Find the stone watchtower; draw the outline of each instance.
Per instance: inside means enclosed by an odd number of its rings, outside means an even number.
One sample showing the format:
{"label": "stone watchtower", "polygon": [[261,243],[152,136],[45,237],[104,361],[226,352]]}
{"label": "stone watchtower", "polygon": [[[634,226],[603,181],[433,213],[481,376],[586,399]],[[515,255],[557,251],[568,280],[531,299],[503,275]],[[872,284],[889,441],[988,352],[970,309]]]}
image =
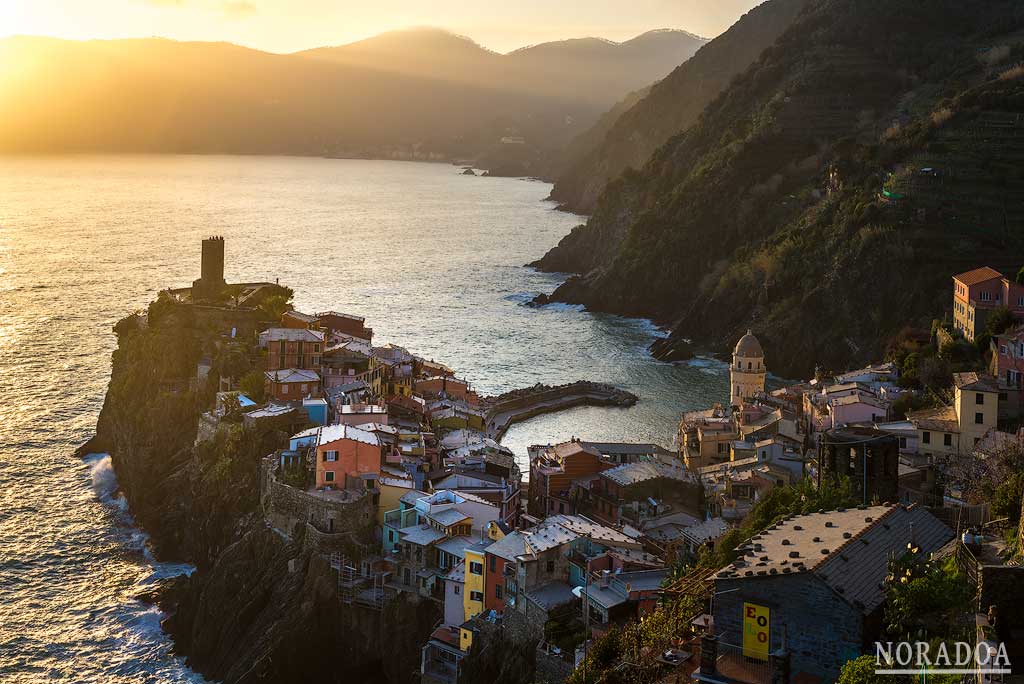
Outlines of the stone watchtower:
{"label": "stone watchtower", "polygon": [[227,286],[224,276],[224,238],[220,236],[212,236],[202,241],[201,277],[193,282],[192,293],[193,301],[204,300],[214,300],[222,297]]}
{"label": "stone watchtower", "polygon": [[757,392],[764,392],[767,372],[764,360],[764,351],[758,339],[749,329],[735,346],[730,373],[731,395],[730,403],[734,406],[742,405],[743,400],[752,398]]}

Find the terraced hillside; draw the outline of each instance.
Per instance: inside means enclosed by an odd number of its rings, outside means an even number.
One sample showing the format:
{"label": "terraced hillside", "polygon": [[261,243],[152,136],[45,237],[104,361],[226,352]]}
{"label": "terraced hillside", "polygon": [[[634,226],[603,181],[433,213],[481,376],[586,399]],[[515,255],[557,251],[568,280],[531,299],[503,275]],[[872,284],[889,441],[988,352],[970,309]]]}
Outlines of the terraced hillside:
{"label": "terraced hillside", "polygon": [[593,309],[650,317],[673,325],[673,335],[656,349],[669,357],[684,339],[715,350],[723,350],[751,325],[771,351],[773,371],[795,375],[810,372],[817,361],[835,367],[879,357],[889,336],[906,324],[941,316],[949,300],[949,275],[984,262],[1014,272],[1024,260],[1020,194],[1024,192],[1018,122],[1024,110],[1024,79],[1013,65],[1024,60],[1024,6],[1002,1],[814,0],[792,27],[706,109],[698,123],[663,146],[641,171],[624,174],[603,192],[594,216],[542,259],[539,265],[581,272],[555,292],[554,299],[583,303]]}

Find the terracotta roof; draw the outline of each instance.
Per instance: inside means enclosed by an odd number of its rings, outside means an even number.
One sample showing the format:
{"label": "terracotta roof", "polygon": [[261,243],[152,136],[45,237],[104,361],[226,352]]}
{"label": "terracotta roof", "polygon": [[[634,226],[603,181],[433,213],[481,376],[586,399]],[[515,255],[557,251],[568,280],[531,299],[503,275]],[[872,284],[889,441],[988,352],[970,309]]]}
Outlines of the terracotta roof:
{"label": "terracotta roof", "polygon": [[959,432],[959,425],[954,407],[950,406],[944,406],[939,408],[925,409],[908,413],[907,418],[915,427],[930,430],[940,430],[946,432]]}
{"label": "terracotta roof", "polygon": [[691,482],[693,478],[689,471],[680,466],[674,467],[662,463],[636,462],[618,466],[602,472],[600,476],[609,479],[622,486],[628,486],[654,479],[662,478],[675,480],[683,482]]}
{"label": "terracotta roof", "polygon": [[955,275],[954,279],[965,285],[970,286],[996,278],[1002,278],[1003,274],[990,267],[986,266]]}
{"label": "terracotta roof", "polygon": [[273,382],[280,383],[299,383],[320,382],[320,375],[315,371],[307,369],[301,369],[289,368],[287,369],[274,370],[265,372],[265,377]]}
{"label": "terracotta roof", "polygon": [[964,390],[991,392],[995,393],[999,391],[995,378],[975,372],[964,372],[962,373],[954,373],[953,377],[955,386],[959,389]]}
{"label": "terracotta roof", "polygon": [[293,341],[324,342],[324,333],[320,331],[315,331],[303,328],[269,328],[261,333],[260,337],[267,342],[284,341]]}

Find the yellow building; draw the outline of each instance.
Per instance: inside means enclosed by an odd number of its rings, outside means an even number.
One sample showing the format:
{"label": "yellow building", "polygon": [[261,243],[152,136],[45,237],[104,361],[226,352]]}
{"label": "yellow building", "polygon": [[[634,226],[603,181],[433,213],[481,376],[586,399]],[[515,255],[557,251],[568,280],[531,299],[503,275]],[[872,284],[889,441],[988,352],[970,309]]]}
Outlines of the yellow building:
{"label": "yellow building", "polygon": [[382,473],[377,482],[379,493],[379,498],[376,512],[377,526],[383,528],[385,513],[400,508],[400,500],[402,496],[415,490],[414,482],[410,479],[406,479]]}
{"label": "yellow building", "polygon": [[994,378],[971,372],[954,374],[955,395],[953,405],[908,413],[907,418],[914,426],[918,434],[918,453],[929,456],[944,456],[971,453],[979,441],[990,431],[997,427],[998,419],[999,389]]}
{"label": "yellow building", "polygon": [[960,428],[962,450],[972,450],[988,431],[997,427],[998,417],[999,390],[995,379],[972,372],[954,374],[955,395],[954,404]]}
{"label": "yellow building", "polygon": [[685,413],[680,422],[677,436],[680,452],[680,457],[691,470],[696,470],[702,467],[729,461],[732,442],[740,437],[730,409],[717,405],[710,409]]}
{"label": "yellow building", "polygon": [[731,398],[731,405],[738,406],[742,404],[744,400],[753,398],[756,393],[764,392],[766,380],[766,369],[763,348],[755,335],[749,329],[746,334],[740,339],[734,350],[732,364],[730,368]]}
{"label": "yellow building", "polygon": [[460,626],[460,650],[468,654],[472,646],[474,631],[465,625]]}
{"label": "yellow building", "polygon": [[467,621],[484,610],[485,582],[485,562],[484,549],[489,543],[481,542],[465,549],[465,582],[463,596],[464,618]]}
{"label": "yellow building", "polygon": [[505,533],[500,524],[496,521],[490,521],[487,523],[486,530],[488,539],[493,542],[498,541],[504,538]]}

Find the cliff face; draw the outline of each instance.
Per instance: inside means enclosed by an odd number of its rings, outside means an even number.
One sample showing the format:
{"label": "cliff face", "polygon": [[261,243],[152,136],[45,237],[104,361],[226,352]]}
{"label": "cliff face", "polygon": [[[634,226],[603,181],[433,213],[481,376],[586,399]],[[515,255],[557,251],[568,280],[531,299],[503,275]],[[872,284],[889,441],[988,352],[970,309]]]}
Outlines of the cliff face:
{"label": "cliff face", "polygon": [[647,316],[673,325],[673,336],[655,350],[668,355],[684,339],[724,352],[745,328],[753,326],[771,351],[772,371],[791,376],[811,372],[816,361],[836,367],[878,358],[888,337],[902,326],[942,314],[952,272],[986,263],[1015,272],[1024,255],[1024,235],[1008,228],[1020,221],[1024,181],[1020,173],[1021,81],[1009,67],[1024,55],[1017,32],[1024,21],[1024,9],[1015,2],[940,2],[815,0],[761,58],[709,105],[696,124],[661,147],[642,171],[628,173],[606,188],[591,219],[540,261],[539,266],[579,272],[554,293],[553,298],[616,313]]}
{"label": "cliff face", "polygon": [[293,543],[265,526],[256,527],[223,552],[209,571],[182,581],[164,595],[168,608],[174,611],[164,625],[181,651],[188,654],[190,664],[209,677],[231,683],[278,682],[404,682],[420,666],[420,649],[440,615],[438,609],[427,603],[414,604],[398,599],[386,604],[383,612],[355,605],[343,605],[338,601],[336,576],[320,556],[302,549],[301,533]]}
{"label": "cliff face", "polygon": [[194,446],[199,407],[208,406],[213,396],[192,383],[197,361],[218,339],[209,328],[196,324],[187,310],[157,302],[150,307],[148,317],[130,317],[117,324],[118,347],[113,356],[111,381],[93,441],[82,450],[108,450],[124,494],[138,522],[150,535],[156,554],[163,559],[191,561],[199,568],[192,576],[179,578],[162,589],[158,601],[169,614],[165,626],[192,667],[209,678],[229,682],[405,682],[419,664],[419,649],[439,617],[440,609],[427,602],[415,605],[396,599],[379,612],[339,602],[335,574],[321,557],[303,544],[305,532],[298,526],[292,541],[268,527],[259,511],[260,461],[285,435],[241,429],[219,431],[213,439]]}
{"label": "cliff face", "polygon": [[742,17],[727,31],[706,44],[692,57],[648,90],[631,94],[608,113],[589,131],[581,135],[569,145],[551,197],[576,213],[589,214],[596,209],[599,197],[606,185],[628,168],[639,169],[661,145],[696,122],[701,112],[729,83],[735,76],[743,72],[791,24],[807,0],[768,0]]}

